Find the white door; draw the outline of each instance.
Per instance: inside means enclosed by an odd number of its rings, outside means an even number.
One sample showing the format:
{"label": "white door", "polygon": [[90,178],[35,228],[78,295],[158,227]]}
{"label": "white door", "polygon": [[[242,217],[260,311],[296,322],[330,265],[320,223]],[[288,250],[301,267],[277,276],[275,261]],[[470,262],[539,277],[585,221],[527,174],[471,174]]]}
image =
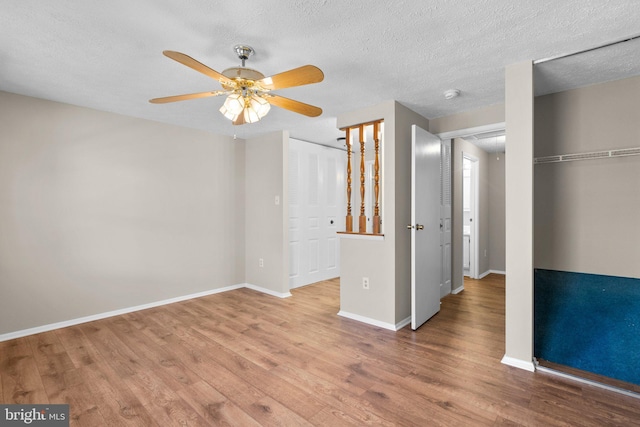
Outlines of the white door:
{"label": "white door", "polygon": [[440,307],[440,289],[442,264],[441,259],[440,230],[440,169],[441,143],[440,139],[415,125],[412,125],[412,149],[411,222],[409,226],[411,234],[411,277],[412,299],[412,329],[416,329],[439,311]]}
{"label": "white door", "polygon": [[343,212],[346,197],[343,185],[345,155],[343,151],[317,145],[290,138],[289,151],[289,213],[290,267],[289,278],[290,288],[294,288],[339,276],[339,244],[336,233],[339,225],[338,216]]}
{"label": "white door", "polygon": [[452,257],[451,259],[452,249],[451,245],[452,239],[452,202],[451,179],[451,164],[452,160],[451,153],[451,140],[442,140],[441,157],[441,181],[442,185],[441,190],[441,219],[440,226],[442,271],[441,288],[440,296],[443,297],[451,293],[452,287]]}

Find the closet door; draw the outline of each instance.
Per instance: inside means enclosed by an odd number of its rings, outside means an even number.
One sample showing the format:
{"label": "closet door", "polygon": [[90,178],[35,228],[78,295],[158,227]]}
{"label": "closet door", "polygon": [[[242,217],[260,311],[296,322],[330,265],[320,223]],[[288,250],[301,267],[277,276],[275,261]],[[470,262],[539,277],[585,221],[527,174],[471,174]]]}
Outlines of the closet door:
{"label": "closet door", "polygon": [[289,184],[290,278],[290,289],[340,276],[339,255],[339,243],[336,232],[340,231],[338,218],[344,210],[346,196],[343,191],[345,160],[343,151],[301,141],[290,138],[289,159]]}

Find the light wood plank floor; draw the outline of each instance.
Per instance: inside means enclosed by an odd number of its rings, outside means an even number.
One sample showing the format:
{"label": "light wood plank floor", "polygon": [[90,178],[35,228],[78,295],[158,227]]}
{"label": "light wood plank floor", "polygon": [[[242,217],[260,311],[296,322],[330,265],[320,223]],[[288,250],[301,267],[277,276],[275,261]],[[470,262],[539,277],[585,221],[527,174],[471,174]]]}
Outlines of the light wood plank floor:
{"label": "light wood plank floor", "polygon": [[339,281],[333,280],[294,290],[292,298],[280,299],[245,289],[205,297],[0,343],[0,401],[4,403],[70,403],[71,425],[86,426],[258,425],[317,426],[361,425],[452,426],[513,425],[550,426],[640,426],[640,400],[541,373],[530,373],[500,364],[504,351],[504,277],[491,275],[481,281],[465,281],[465,292],[444,298],[441,312],[416,332],[407,327],[395,333],[339,317]]}

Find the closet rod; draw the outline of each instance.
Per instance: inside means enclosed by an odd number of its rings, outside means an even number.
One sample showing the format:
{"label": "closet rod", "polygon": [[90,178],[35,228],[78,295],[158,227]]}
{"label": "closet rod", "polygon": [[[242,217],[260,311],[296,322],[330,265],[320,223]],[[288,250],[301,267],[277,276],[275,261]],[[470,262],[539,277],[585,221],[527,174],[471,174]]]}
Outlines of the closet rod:
{"label": "closet rod", "polygon": [[553,163],[570,161],[585,160],[608,158],[626,157],[631,156],[640,155],[640,147],[636,148],[630,148],[584,153],[559,155],[540,157],[534,158],[534,164]]}
{"label": "closet rod", "polygon": [[588,52],[602,48],[630,41],[636,39],[640,38],[640,33],[635,35],[626,37],[600,45],[582,50],[574,52],[541,59],[533,61],[533,64],[536,65],[560,59]]}

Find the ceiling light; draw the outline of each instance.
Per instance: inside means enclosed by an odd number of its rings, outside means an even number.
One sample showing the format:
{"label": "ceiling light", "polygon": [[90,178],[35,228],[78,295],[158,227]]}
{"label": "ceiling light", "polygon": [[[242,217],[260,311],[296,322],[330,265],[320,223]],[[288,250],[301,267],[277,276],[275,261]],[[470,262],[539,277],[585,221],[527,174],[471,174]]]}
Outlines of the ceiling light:
{"label": "ceiling light", "polygon": [[240,92],[230,94],[219,111],[228,119],[235,122],[241,114],[242,115],[245,123],[255,123],[262,119],[270,110],[270,104],[264,97],[255,92],[249,96],[243,96]]}
{"label": "ceiling light", "polygon": [[260,119],[264,117],[268,113],[270,109],[270,105],[266,99],[254,93],[250,98],[248,103],[251,109],[255,110]]}
{"label": "ceiling light", "polygon": [[461,91],[457,89],[451,89],[446,91],[445,90],[444,95],[445,99],[449,100],[457,97],[460,95]]}
{"label": "ceiling light", "polygon": [[231,120],[235,120],[245,107],[245,101],[240,93],[233,93],[228,96],[223,105],[219,110],[224,116]]}

